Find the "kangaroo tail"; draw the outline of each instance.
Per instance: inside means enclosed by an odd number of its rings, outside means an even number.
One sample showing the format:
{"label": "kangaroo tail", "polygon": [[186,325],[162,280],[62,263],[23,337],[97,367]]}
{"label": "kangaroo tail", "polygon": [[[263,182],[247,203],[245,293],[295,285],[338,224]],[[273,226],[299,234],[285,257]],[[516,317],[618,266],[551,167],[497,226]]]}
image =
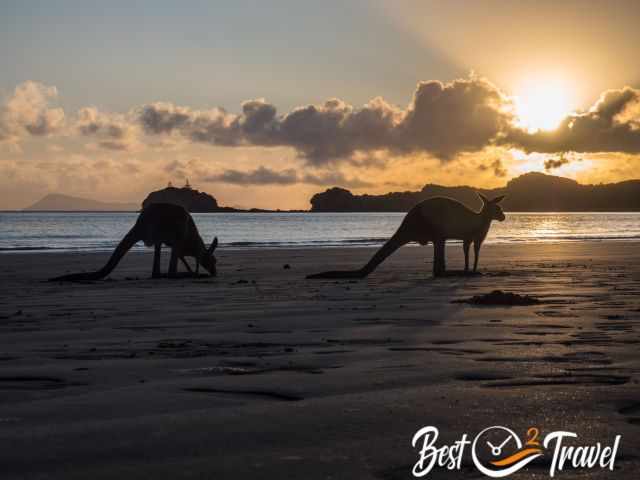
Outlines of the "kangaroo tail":
{"label": "kangaroo tail", "polygon": [[403,233],[403,226],[401,226],[395,234],[379,249],[365,266],[358,270],[330,271],[320,273],[307,276],[306,279],[337,279],[360,278],[364,278],[375,270],[376,267],[399,248],[409,242]]}
{"label": "kangaroo tail", "polygon": [[69,274],[49,279],[49,281],[65,281],[76,282],[98,280],[104,278],[115,268],[122,258],[140,238],[135,225],[129,232],[128,232],[115,249],[108,262],[99,270],[92,272]]}

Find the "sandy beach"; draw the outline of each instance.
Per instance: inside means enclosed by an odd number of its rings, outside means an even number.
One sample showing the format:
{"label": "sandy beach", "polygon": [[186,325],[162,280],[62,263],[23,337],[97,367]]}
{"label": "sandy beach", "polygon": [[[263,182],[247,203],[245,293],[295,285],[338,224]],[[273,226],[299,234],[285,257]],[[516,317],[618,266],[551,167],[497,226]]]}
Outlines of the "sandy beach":
{"label": "sandy beach", "polygon": [[[640,438],[640,244],[632,242],[573,242],[552,244],[486,245],[481,252],[481,276],[434,279],[431,275],[432,248],[403,248],[362,281],[305,280],[305,275],[330,268],[350,268],[362,265],[375,250],[366,248],[243,250],[218,249],[218,278],[150,280],[152,253],[129,253],[108,280],[84,284],[47,283],[44,279],[67,272],[95,269],[106,261],[108,253],[9,254],[0,256],[0,466],[3,478],[111,479],[116,478],[262,478],[409,479],[418,453],[411,446],[412,435],[424,425],[437,425],[444,443],[493,425],[507,425],[522,435],[532,425],[544,432],[564,429],[579,434],[578,444],[611,443],[616,435],[622,435],[615,473],[596,468],[558,473],[559,478],[638,478]],[[496,289],[537,296],[539,305],[508,307],[451,303]],[[466,457],[459,472],[434,469],[428,478],[483,478]],[[548,478],[550,460],[546,455],[514,478]],[[461,247],[448,246],[448,268],[462,268]]]}

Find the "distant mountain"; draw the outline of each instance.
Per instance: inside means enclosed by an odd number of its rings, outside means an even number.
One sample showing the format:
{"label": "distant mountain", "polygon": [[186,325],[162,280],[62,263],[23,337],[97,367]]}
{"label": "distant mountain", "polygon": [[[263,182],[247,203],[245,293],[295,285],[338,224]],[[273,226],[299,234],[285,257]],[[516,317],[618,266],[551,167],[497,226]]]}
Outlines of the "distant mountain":
{"label": "distant mountain", "polygon": [[23,210],[30,211],[139,211],[139,205],[132,203],[116,203],[104,202],[83,198],[59,194],[49,194]]}
{"label": "distant mountain", "polygon": [[372,212],[407,211],[414,205],[425,199],[436,196],[446,196],[458,200],[472,208],[479,209],[481,203],[475,192],[480,192],[490,198],[500,195],[507,195],[502,204],[506,211],[540,212],[559,211],[640,211],[640,180],[633,180],[617,183],[594,185],[582,185],[571,179],[534,172],[530,172],[513,179],[504,187],[492,189],[484,189],[467,186],[450,187],[432,184],[425,185],[421,191],[394,192],[381,195],[355,195],[344,189],[335,187],[313,196],[310,201],[314,212],[355,212],[368,211]]}

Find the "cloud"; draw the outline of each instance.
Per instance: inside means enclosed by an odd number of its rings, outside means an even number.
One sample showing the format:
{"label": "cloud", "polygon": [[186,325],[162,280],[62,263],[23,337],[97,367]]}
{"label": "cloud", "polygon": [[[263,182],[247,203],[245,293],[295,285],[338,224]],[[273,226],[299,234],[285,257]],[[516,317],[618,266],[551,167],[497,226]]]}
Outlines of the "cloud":
{"label": "cloud", "polygon": [[548,171],[559,168],[564,165],[569,163],[569,159],[562,155],[558,158],[550,158],[544,161],[544,168]]}
{"label": "cloud", "polygon": [[511,128],[502,139],[504,143],[523,150],[528,153],[534,152],[543,153],[574,152],[605,152],[640,153],[640,91],[629,87],[616,90],[609,90],[603,93],[595,104],[588,111],[571,114],[565,118],[557,129],[549,131],[538,131],[533,133],[517,128]]}
{"label": "cloud", "polygon": [[495,86],[487,80],[475,77],[457,80],[446,84],[437,81],[421,82],[418,86],[414,98],[401,123],[398,127],[399,135],[397,148],[402,151],[429,153],[441,159],[449,159],[461,152],[480,150],[491,144],[501,132],[510,125],[513,120],[511,100]]}
{"label": "cloud", "polygon": [[557,157],[551,157],[544,161],[544,167],[546,171],[556,169],[575,161],[581,162],[584,160],[582,159],[564,152]]}
{"label": "cloud", "polygon": [[55,87],[47,86],[36,82],[28,81],[18,85],[12,94],[0,108],[0,142],[18,143],[22,137],[27,135],[36,136],[48,136],[62,129],[65,122],[65,115],[62,108],[50,108],[50,102],[56,99],[58,93]]}
{"label": "cloud", "polygon": [[251,185],[292,185],[302,183],[322,186],[335,185],[354,188],[359,188],[372,186],[371,183],[355,178],[347,178],[340,172],[328,172],[299,174],[295,169],[274,170],[260,165],[256,170],[242,171],[233,169],[229,169],[217,174],[205,176],[201,179],[207,182],[225,183],[229,184],[246,186]]}
{"label": "cloud", "polygon": [[78,133],[83,136],[91,137],[95,137],[99,147],[110,150],[123,151],[133,150],[138,144],[137,126],[123,115],[115,114],[109,114],[100,112],[94,107],[86,107],[79,110],[75,126]]}
{"label": "cloud", "polygon": [[375,186],[374,184],[354,177],[348,178],[341,172],[335,171],[318,174],[306,174],[301,178],[301,183],[305,183],[320,186],[338,186],[352,188],[362,188]]}
{"label": "cloud", "polygon": [[276,107],[262,99],[252,100],[242,103],[242,114],[234,115],[221,108],[201,111],[166,103],[147,104],[138,110],[138,120],[148,135],[178,135],[190,141],[225,146],[249,145],[260,146],[290,146],[310,165],[321,166],[356,156],[362,153],[373,153],[383,150],[401,154],[424,153],[446,160],[463,151],[475,151],[491,143],[512,120],[510,101],[499,89],[485,79],[471,77],[446,83],[436,81],[420,82],[406,111],[393,106],[380,97],[375,98],[360,108],[356,108],[339,99],[330,99],[320,105],[309,105],[296,108],[278,117]]}
{"label": "cloud", "polygon": [[488,164],[480,164],[478,167],[479,170],[484,172],[487,171],[492,171],[495,176],[501,178],[507,176],[507,170],[502,163],[501,159],[496,159]]}
{"label": "cloud", "polygon": [[358,151],[372,151],[392,148],[396,142],[394,139],[401,112],[385,102],[382,98],[376,98],[360,109],[355,108],[338,99],[330,99],[320,106],[313,105],[297,108],[282,118],[280,124],[278,142],[296,149],[299,155],[313,165],[324,165],[332,160],[348,158]]}
{"label": "cloud", "polygon": [[[517,126],[512,100],[488,80],[473,76],[446,83],[435,81],[420,82],[407,108],[403,110],[378,97],[358,109],[339,99],[331,99],[322,104],[301,106],[283,115],[278,115],[275,106],[262,99],[242,103],[242,113],[236,115],[219,108],[201,111],[164,103],[146,105],[139,110],[139,119],[146,133],[153,135],[177,135],[193,142],[227,146],[286,146],[294,148],[300,158],[312,167],[323,167],[339,161],[372,158],[382,152],[393,155],[424,154],[446,161],[468,152],[476,152],[492,146],[515,147],[528,153],[589,152],[640,153],[640,91],[629,87],[605,91],[590,110],[569,114],[556,130],[531,132]],[[494,167],[496,175],[503,176],[503,170]]]}
{"label": "cloud", "polygon": [[288,169],[280,171],[276,171],[266,167],[261,166],[256,169],[251,171],[241,171],[232,169],[226,170],[219,174],[207,176],[203,178],[204,181],[213,182],[225,183],[237,185],[290,185],[298,183],[298,175],[294,169]]}
{"label": "cloud", "polygon": [[[321,104],[304,105],[280,114],[274,105],[261,98],[242,102],[240,113],[231,113],[222,108],[196,109],[165,102],[150,103],[121,114],[100,112],[94,106],[80,109],[71,124],[73,134],[94,139],[91,146],[118,151],[132,151],[146,144],[162,150],[185,142],[230,147],[291,147],[311,170],[333,168],[342,161],[355,166],[385,166],[391,157],[425,156],[445,162],[495,146],[519,149],[528,153],[557,154],[563,152],[595,153],[599,152],[640,153],[640,91],[629,87],[604,92],[590,110],[569,114],[556,130],[532,132],[517,126],[512,99],[488,80],[473,75],[445,83],[433,80],[418,83],[410,103],[403,110],[378,96],[359,108],[333,97]],[[23,136],[45,136],[61,131],[65,123],[64,110],[49,105],[57,96],[56,88],[29,81],[19,85],[0,109],[0,141],[17,144]],[[229,171],[228,180],[266,182],[274,183],[292,181],[290,175],[269,177],[265,171],[258,172],[253,180],[242,172]],[[497,176],[505,176],[504,168],[499,164],[486,166]],[[556,168],[551,160],[548,168]]]}
{"label": "cloud", "polygon": [[170,173],[181,172],[184,168],[184,167],[183,163],[177,160],[174,160],[169,162],[165,165],[164,170],[165,172]]}
{"label": "cloud", "polygon": [[190,141],[215,145],[232,146],[240,144],[243,139],[239,126],[240,116],[227,113],[223,108],[216,108],[204,111],[195,110],[185,107],[178,106],[165,102],[161,102],[143,106],[138,111],[138,120],[146,134],[153,135],[179,135]]}

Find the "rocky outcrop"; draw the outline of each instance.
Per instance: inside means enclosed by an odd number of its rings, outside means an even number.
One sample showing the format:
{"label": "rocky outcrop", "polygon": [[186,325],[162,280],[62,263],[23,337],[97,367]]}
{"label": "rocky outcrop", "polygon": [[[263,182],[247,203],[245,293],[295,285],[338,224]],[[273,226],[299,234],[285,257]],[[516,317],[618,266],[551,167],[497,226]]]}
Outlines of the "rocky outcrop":
{"label": "rocky outcrop", "polygon": [[165,203],[176,204],[182,206],[189,212],[198,213],[227,211],[228,209],[219,206],[216,199],[210,194],[186,187],[179,188],[173,187],[168,187],[161,190],[152,192],[146,197],[142,203],[143,208],[154,203]]}

